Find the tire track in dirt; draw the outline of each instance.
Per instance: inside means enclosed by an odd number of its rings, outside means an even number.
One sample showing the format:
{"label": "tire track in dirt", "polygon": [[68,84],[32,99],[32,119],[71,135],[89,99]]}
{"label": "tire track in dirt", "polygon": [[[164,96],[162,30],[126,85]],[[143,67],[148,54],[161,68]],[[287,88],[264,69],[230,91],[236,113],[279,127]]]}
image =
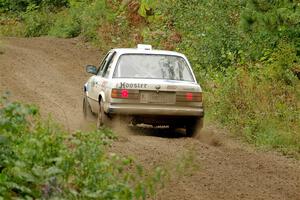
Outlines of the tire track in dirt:
{"label": "tire track in dirt", "polygon": [[[162,200],[171,199],[187,199],[191,200],[208,199],[300,199],[300,162],[296,160],[287,158],[272,152],[264,152],[256,150],[231,138],[212,127],[208,127],[202,134],[201,138],[183,138],[177,133],[170,133],[160,129],[150,130],[132,129],[128,131],[121,129],[116,131],[120,136],[120,140],[113,144],[111,151],[135,157],[137,161],[149,168],[166,163],[175,163],[184,162],[182,155],[188,152],[193,152],[194,162],[186,164],[199,166],[192,171],[183,172],[180,176],[174,176],[166,186],[158,192],[157,198]],[[72,130],[89,128],[89,123],[83,121],[81,112],[82,100],[82,86],[89,76],[84,71],[84,64],[98,64],[102,53],[76,39],[31,38],[27,39],[19,38],[3,38],[3,48],[4,54],[0,54],[0,94],[7,90],[12,91],[12,99],[24,102],[37,104],[41,109],[43,116],[51,115],[67,128]]]}

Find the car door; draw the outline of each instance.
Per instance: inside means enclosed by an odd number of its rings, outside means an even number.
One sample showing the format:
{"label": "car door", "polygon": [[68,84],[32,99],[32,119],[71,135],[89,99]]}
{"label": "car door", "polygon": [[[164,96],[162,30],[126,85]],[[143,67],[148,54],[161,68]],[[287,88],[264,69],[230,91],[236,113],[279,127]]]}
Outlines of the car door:
{"label": "car door", "polygon": [[[97,99],[98,100],[101,93],[104,94],[105,94],[105,87],[107,82],[108,76],[113,58],[115,54],[115,52],[114,51],[110,51],[102,61],[97,73],[93,80],[93,86],[91,90],[91,95],[93,99]],[[94,105],[92,105],[93,112],[97,112],[99,104],[99,102],[94,102]]]}
{"label": "car door", "polygon": [[104,58],[102,60],[98,69],[97,74],[91,77],[88,82],[88,95],[89,103],[93,112],[97,112],[98,110],[98,99],[99,95],[97,92],[97,86],[99,81],[99,77],[103,71],[105,67],[105,63],[106,63],[109,56],[110,56],[110,52],[108,52]]}

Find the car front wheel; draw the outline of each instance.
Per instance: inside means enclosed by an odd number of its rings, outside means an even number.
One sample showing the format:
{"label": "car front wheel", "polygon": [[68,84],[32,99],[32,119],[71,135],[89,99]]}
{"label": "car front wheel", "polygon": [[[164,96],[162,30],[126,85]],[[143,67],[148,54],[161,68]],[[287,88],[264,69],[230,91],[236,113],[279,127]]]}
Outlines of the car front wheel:
{"label": "car front wheel", "polygon": [[109,119],[107,115],[106,113],[105,115],[104,108],[104,104],[103,100],[101,100],[99,106],[99,108],[97,120],[97,128],[99,129],[103,127],[105,125],[107,126],[108,125]]}
{"label": "car front wheel", "polygon": [[86,94],[83,99],[83,115],[84,119],[89,119],[93,117],[93,113],[92,112],[89,104],[87,98]]}

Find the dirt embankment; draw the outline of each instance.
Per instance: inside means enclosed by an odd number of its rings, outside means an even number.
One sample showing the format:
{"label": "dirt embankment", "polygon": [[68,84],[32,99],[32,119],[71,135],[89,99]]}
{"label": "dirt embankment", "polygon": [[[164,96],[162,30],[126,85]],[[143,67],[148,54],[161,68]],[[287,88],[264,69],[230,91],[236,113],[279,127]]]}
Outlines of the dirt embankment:
{"label": "dirt embankment", "polygon": [[[139,162],[150,168],[159,164],[185,162],[192,170],[183,173],[179,176],[174,176],[164,189],[159,191],[157,199],[179,199],[195,200],[202,199],[300,199],[300,162],[293,159],[289,159],[272,152],[262,152],[246,146],[234,140],[212,127],[207,127],[200,138],[185,138],[176,133],[169,133],[164,130],[142,130],[138,129],[127,131],[117,130],[117,134],[121,135],[120,140],[113,144],[112,151],[135,157]],[[82,87],[88,76],[84,71],[84,64],[98,64],[101,57],[101,52],[87,46],[76,39],[67,40],[63,39],[39,38],[26,39],[14,38],[4,38],[2,49],[5,53],[0,55],[0,94],[7,90],[12,93],[12,99],[24,102],[37,104],[41,109],[44,116],[50,114],[68,129],[73,130],[89,127],[90,125],[82,119],[81,111],[82,99]],[[183,156],[187,152],[192,153],[193,161]]]}

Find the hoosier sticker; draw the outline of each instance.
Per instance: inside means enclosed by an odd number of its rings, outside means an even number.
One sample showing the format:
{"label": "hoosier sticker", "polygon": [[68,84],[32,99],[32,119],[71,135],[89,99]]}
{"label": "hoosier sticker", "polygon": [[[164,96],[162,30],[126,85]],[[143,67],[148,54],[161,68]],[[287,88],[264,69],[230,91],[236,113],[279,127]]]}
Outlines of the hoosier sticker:
{"label": "hoosier sticker", "polygon": [[137,83],[130,83],[123,82],[119,83],[119,88],[146,88],[147,86],[147,84]]}

